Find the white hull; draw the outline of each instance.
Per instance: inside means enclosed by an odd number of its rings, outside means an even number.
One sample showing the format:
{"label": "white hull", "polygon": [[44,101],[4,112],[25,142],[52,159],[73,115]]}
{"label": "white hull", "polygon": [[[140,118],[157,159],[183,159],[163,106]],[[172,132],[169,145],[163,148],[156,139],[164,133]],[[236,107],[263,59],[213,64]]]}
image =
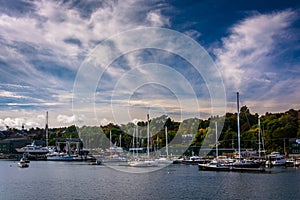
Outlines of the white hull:
{"label": "white hull", "polygon": [[48,149],[36,150],[24,149],[20,148],[15,150],[19,153],[23,153],[36,154],[47,154],[49,152]]}
{"label": "white hull", "polygon": [[132,161],[128,163],[129,166],[134,167],[157,167],[158,165],[158,161],[156,160],[140,160],[138,161]]}
{"label": "white hull", "polygon": [[27,162],[21,161],[18,163],[18,167],[22,168],[26,168],[29,167],[29,164],[25,163]]}
{"label": "white hull", "polygon": [[38,146],[34,144],[34,142],[31,143],[33,144],[27,145],[24,147],[20,148],[16,148],[16,150],[18,153],[22,153],[37,154],[47,154],[49,151],[47,147]]}
{"label": "white hull", "polygon": [[173,160],[172,160],[165,158],[160,158],[156,161],[158,161],[158,164],[173,164]]}
{"label": "white hull", "polygon": [[285,160],[284,156],[277,152],[272,152],[269,156],[268,154],[268,158],[266,162],[266,165],[279,166],[285,165],[286,163],[286,158]]}

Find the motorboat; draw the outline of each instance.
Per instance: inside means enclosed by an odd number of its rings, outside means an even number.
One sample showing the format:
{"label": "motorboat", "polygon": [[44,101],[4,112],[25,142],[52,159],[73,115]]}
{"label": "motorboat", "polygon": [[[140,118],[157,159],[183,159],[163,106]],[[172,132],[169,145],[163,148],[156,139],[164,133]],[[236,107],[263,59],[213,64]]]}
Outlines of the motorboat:
{"label": "motorboat", "polygon": [[267,159],[266,164],[268,166],[282,166],[286,164],[286,160],[285,157],[278,152],[272,152],[271,154],[267,155]]}
{"label": "motorboat", "polygon": [[18,167],[22,168],[26,168],[30,166],[29,165],[26,161],[25,163],[25,160],[21,159],[18,163]]}
{"label": "motorboat", "polygon": [[229,165],[226,165],[222,164],[216,160],[214,160],[208,163],[199,163],[198,166],[199,170],[212,171],[230,171],[230,169],[231,169]]}
{"label": "motorboat", "polygon": [[200,163],[204,164],[207,163],[208,163],[208,161],[204,159],[202,159],[198,156],[192,156],[188,159],[184,159],[182,160],[182,164],[192,165],[196,165]]}
{"label": "motorboat", "polygon": [[32,144],[27,145],[24,147],[20,148],[16,148],[16,150],[18,153],[22,153],[37,154],[46,154],[50,151],[49,150],[47,147],[43,147],[38,145],[35,145],[35,143],[33,140]]}

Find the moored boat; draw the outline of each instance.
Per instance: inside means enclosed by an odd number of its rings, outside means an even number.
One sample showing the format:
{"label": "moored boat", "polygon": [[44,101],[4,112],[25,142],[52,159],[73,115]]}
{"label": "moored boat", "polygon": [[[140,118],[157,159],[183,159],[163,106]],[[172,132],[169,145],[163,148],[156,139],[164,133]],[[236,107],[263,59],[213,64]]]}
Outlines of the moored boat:
{"label": "moored boat", "polygon": [[284,166],[286,164],[286,160],[285,157],[278,152],[273,152],[267,156],[266,166]]}
{"label": "moored boat", "polygon": [[158,165],[158,161],[156,160],[136,160],[128,162],[128,165],[132,167],[157,167]]}
{"label": "moored boat", "polygon": [[201,164],[202,163],[198,164],[198,166],[199,170],[212,171],[230,171],[230,167],[231,166],[222,164],[216,160],[212,160],[214,161],[209,162],[211,163]]}
{"label": "moored boat", "polygon": [[16,148],[16,150],[18,153],[22,153],[37,154],[47,154],[49,151],[47,147],[44,147],[37,145],[36,146],[34,141],[31,143],[33,144],[27,145],[24,147],[20,148]]}
{"label": "moored boat", "polygon": [[261,162],[255,162],[251,160],[246,160],[242,159],[241,154],[240,135],[240,117],[239,98],[239,92],[237,92],[237,118],[238,136],[238,157],[237,161],[231,164],[230,165],[231,170],[234,171],[261,171],[265,169],[261,167]]}
{"label": "moored boat", "polygon": [[192,156],[188,159],[183,159],[181,163],[184,164],[190,165],[205,164],[209,162],[208,160],[200,158],[199,156]]}

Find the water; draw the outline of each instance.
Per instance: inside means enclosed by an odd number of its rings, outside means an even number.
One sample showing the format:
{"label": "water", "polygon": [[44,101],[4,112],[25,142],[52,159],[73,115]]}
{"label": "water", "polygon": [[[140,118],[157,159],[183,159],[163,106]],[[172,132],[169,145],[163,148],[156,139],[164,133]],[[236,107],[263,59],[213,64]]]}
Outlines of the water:
{"label": "water", "polygon": [[171,165],[163,169],[154,172],[141,174],[120,172],[105,166],[96,166],[85,163],[52,162],[42,161],[31,161],[29,168],[22,169],[17,167],[17,161],[10,161],[0,160],[0,199],[10,200],[27,199],[136,199],[300,199],[300,169],[288,168],[287,169],[279,168],[274,173],[268,174],[228,172],[208,172],[198,171],[197,166],[175,165]]}

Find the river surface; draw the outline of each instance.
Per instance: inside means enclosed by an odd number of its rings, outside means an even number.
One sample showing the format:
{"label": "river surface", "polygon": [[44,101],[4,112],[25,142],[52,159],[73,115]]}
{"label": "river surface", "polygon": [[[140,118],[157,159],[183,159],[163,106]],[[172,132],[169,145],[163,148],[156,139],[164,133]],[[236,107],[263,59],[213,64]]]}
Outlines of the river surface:
{"label": "river surface", "polygon": [[289,199],[300,199],[300,169],[290,168],[279,168],[272,170],[272,173],[263,173],[215,172],[199,171],[197,166],[177,165],[170,165],[164,168],[148,173],[127,173],[104,166],[89,165],[85,162],[77,163],[42,161],[31,161],[28,168],[17,168],[17,161],[0,160],[0,199],[8,200],[29,199],[87,199],[155,199],[244,199],[280,199],[284,200]]}

